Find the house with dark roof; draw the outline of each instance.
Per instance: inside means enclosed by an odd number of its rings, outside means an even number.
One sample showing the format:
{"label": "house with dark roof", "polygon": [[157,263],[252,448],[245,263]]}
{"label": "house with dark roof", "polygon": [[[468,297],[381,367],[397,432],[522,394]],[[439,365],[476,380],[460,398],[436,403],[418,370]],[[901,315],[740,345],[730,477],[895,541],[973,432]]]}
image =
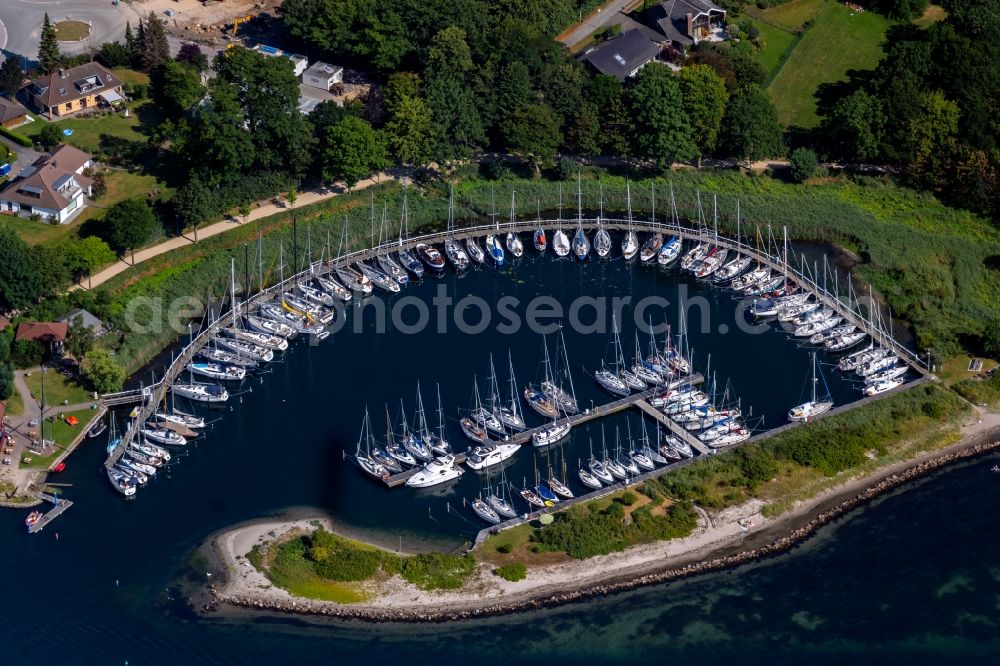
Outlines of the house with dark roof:
{"label": "house with dark roof", "polygon": [[653,31],[633,28],[606,42],[586,52],[582,59],[602,74],[613,76],[622,81],[633,76],[644,66],[660,53],[664,40],[656,41],[651,37],[657,36]]}
{"label": "house with dark roof", "polygon": [[0,192],[0,213],[28,216],[37,214],[51,222],[65,223],[77,215],[86,205],[85,197],[91,195],[91,180],[82,173],[92,165],[92,156],[72,146],[60,145],[49,154],[41,156],[31,165],[23,169],[12,182],[8,183]]}
{"label": "house with dark roof", "polygon": [[681,48],[698,44],[701,40],[716,40],[721,39],[727,13],[724,9],[707,0],[668,0],[649,9],[646,14],[647,25],[654,26],[674,44]]}
{"label": "house with dark roof", "polygon": [[19,104],[15,101],[9,100],[0,96],[0,126],[9,129],[19,126],[27,121],[27,111]]}
{"label": "house with dark roof", "polygon": [[68,333],[68,325],[64,322],[25,322],[18,324],[15,335],[15,340],[26,340],[39,342],[48,345],[53,353],[61,352]]}
{"label": "house with dark roof", "polygon": [[75,114],[81,111],[106,106],[114,106],[123,102],[122,91],[123,82],[116,77],[100,63],[92,62],[68,69],[60,69],[32,81],[27,88],[28,97],[37,110],[54,118]]}
{"label": "house with dark roof", "polygon": [[66,323],[68,327],[75,321],[79,321],[82,325],[96,335],[103,332],[104,326],[103,322],[87,310],[79,308],[74,308],[64,315],[54,321]]}

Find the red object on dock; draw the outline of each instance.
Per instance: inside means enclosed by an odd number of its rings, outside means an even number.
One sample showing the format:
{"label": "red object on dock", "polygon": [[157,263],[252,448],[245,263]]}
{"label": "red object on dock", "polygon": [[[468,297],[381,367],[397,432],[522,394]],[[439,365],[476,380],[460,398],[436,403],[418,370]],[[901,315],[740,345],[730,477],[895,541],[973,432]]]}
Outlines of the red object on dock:
{"label": "red object on dock", "polygon": [[66,466],[65,462],[61,462],[54,467],[53,467],[52,471],[55,472],[61,472],[65,470]]}

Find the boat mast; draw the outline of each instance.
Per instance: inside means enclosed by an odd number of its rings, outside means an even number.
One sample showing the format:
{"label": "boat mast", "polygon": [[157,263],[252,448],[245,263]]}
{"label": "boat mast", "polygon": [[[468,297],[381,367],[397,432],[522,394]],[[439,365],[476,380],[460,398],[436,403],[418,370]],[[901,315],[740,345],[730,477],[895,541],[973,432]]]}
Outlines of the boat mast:
{"label": "boat mast", "polygon": [[652,207],[651,216],[651,222],[655,225],[655,206],[656,202],[655,185],[655,181],[651,181],[651,209]]}
{"label": "boat mast", "polygon": [[573,384],[572,375],[569,368],[568,354],[562,329],[560,325],[560,340],[563,352],[564,371],[569,382],[570,389],[570,393],[575,403],[576,400],[575,391]]}
{"label": "boat mast", "polygon": [[495,368],[492,353],[489,355],[490,361],[490,388],[491,392],[490,403],[490,409],[491,413],[496,413],[497,409],[498,397],[499,390],[496,378]]}
{"label": "boat mast", "polygon": [[631,197],[630,192],[630,182],[627,181],[626,186],[627,213],[628,231],[630,234],[633,232],[632,225],[633,221],[632,216]]}
{"label": "boat mast", "polygon": [[424,411],[424,407],[421,394],[419,380],[417,381],[417,393],[416,397],[417,401],[417,427],[421,435],[425,437],[429,436],[429,430],[427,426],[426,417]]}
{"label": "boat mast", "polygon": [[582,230],[582,200],[581,177],[579,170],[578,173],[578,198],[578,228]]}
{"label": "boat mast", "polygon": [[599,210],[598,221],[599,225],[603,225],[603,206],[604,202],[603,193],[603,183],[599,183]]}
{"label": "boat mast", "polygon": [[515,205],[515,191],[512,187],[511,196],[511,201],[510,224],[510,232],[513,233],[515,221],[516,206]]}
{"label": "boat mast", "polygon": [[518,403],[519,403],[516,386],[516,380],[512,362],[512,358],[510,350],[508,350],[509,366],[509,376],[511,396],[511,411],[515,418],[518,417],[519,411]]}
{"label": "boat mast", "polygon": [[440,388],[439,384],[436,384],[437,393],[438,409],[439,423],[438,427],[439,433],[439,437],[443,443],[445,441],[444,432],[445,425],[444,424],[444,416],[440,394]]}
{"label": "boat mast", "polygon": [[238,304],[236,299],[235,280],[235,261],[234,257],[231,261],[231,283],[230,287],[231,297],[231,303],[232,323],[234,331],[237,329],[237,316]]}

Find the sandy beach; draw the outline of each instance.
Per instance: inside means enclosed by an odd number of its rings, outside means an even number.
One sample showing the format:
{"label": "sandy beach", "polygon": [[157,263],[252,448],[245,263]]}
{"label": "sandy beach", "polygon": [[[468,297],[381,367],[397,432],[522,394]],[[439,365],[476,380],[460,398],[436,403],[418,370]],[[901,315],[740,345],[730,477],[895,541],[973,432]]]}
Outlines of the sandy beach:
{"label": "sandy beach", "polygon": [[425,592],[396,576],[384,582],[363,584],[370,595],[370,601],[347,605],[297,598],[274,586],[244,558],[254,545],[280,538],[293,530],[312,530],[317,521],[329,530],[345,534],[325,516],[305,517],[293,520],[271,519],[244,524],[218,534],[210,541],[213,552],[226,572],[225,581],[215,581],[212,592],[216,602],[254,609],[387,621],[434,621],[493,615],[563,603],[724,568],[780,553],[808,538],[818,528],[854,508],[902,484],[953,462],[1000,447],[1000,415],[983,413],[981,420],[964,427],[960,442],[880,469],[872,475],[854,478],[798,504],[778,517],[767,518],[760,512],[765,502],[756,500],[713,514],[700,512],[699,525],[689,537],[637,546],[623,552],[530,569],[525,580],[511,583],[493,574],[491,566],[482,563],[462,590]]}

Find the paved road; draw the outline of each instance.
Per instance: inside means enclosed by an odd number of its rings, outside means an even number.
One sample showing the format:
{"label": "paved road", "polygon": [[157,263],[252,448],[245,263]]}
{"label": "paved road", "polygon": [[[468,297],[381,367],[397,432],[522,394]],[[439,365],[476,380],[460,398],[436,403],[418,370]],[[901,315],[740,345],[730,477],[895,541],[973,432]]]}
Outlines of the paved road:
{"label": "paved road", "polygon": [[12,55],[27,59],[31,65],[36,61],[43,15],[48,12],[51,20],[56,21],[68,18],[90,22],[92,26],[91,36],[82,42],[62,43],[61,50],[66,54],[78,54],[107,41],[122,39],[127,21],[135,26],[139,19],[138,13],[125,1],[114,7],[110,0],[0,0],[0,51],[7,56]]}
{"label": "paved road", "polygon": [[622,10],[636,2],[636,0],[610,0],[579,22],[559,35],[557,39],[568,47],[571,48],[588,37],[592,33],[602,28],[616,18]]}
{"label": "paved road", "polygon": [[42,153],[15,143],[5,137],[0,137],[0,142],[6,146],[18,156],[11,166],[11,177],[16,176],[25,167],[33,163],[42,155]]}

